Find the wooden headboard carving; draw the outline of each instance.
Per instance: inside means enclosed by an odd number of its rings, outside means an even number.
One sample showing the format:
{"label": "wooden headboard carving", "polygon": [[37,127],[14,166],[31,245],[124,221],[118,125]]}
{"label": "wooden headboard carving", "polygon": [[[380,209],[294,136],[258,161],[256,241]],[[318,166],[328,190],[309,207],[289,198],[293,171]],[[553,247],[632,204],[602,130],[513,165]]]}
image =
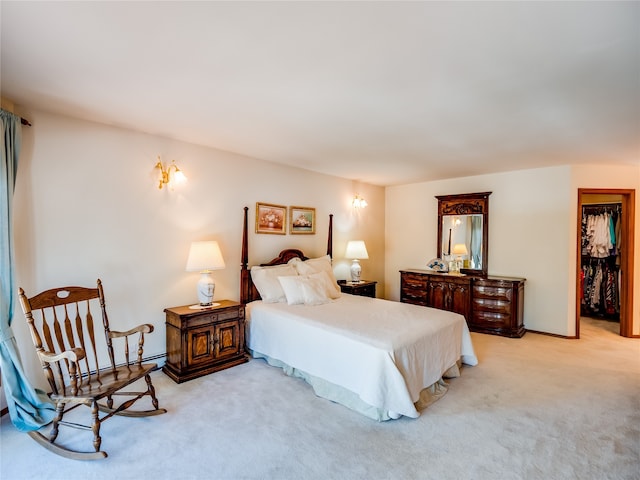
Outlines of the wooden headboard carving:
{"label": "wooden headboard carving", "polygon": [[[241,304],[246,304],[252,301],[260,299],[260,296],[251,279],[250,269],[248,265],[248,207],[244,207],[244,217],[242,243],[242,250],[240,297]],[[285,264],[293,258],[299,258],[303,260],[307,260],[307,258],[301,250],[295,249],[285,249],[280,252],[277,257],[266,263],[260,264],[260,266],[269,266]],[[329,214],[329,221],[327,254],[332,257],[332,226],[333,214]]]}

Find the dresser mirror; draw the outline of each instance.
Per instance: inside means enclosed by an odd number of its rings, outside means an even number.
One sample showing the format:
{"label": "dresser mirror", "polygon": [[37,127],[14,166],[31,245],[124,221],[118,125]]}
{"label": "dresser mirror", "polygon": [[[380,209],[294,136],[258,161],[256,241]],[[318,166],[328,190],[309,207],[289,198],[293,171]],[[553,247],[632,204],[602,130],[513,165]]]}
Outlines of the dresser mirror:
{"label": "dresser mirror", "polygon": [[437,255],[450,265],[450,271],[471,275],[487,276],[488,228],[488,197],[492,192],[438,196],[438,250]]}

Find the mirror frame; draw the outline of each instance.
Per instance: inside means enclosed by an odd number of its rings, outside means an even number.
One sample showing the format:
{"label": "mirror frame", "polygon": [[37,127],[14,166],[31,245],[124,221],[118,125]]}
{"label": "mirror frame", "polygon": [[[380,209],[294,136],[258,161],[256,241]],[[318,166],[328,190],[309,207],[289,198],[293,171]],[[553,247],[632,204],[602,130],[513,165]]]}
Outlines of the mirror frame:
{"label": "mirror frame", "polygon": [[489,197],[492,192],[482,192],[465,194],[436,196],[438,202],[437,257],[442,259],[442,229],[443,216],[448,215],[456,215],[481,214],[483,222],[482,243],[482,269],[461,269],[460,273],[471,275],[486,277],[488,270],[488,234],[489,226],[488,222],[489,210]]}

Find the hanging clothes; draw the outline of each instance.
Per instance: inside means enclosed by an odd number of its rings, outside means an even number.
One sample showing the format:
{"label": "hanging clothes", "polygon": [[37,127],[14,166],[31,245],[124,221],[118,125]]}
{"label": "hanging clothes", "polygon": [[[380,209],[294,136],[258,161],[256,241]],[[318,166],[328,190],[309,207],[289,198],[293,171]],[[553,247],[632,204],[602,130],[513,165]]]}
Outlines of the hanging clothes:
{"label": "hanging clothes", "polygon": [[611,255],[611,251],[614,247],[615,241],[615,236],[611,216],[608,212],[596,215],[589,215],[587,218],[587,254],[592,257],[599,258],[605,258]]}
{"label": "hanging clothes", "polygon": [[581,314],[585,316],[601,316],[612,319],[619,319],[620,308],[619,287],[620,276],[619,271],[621,246],[619,241],[621,237],[620,230],[621,204],[601,204],[599,205],[583,205],[583,210],[581,222],[582,229],[581,248],[582,259],[580,280],[581,298]]}

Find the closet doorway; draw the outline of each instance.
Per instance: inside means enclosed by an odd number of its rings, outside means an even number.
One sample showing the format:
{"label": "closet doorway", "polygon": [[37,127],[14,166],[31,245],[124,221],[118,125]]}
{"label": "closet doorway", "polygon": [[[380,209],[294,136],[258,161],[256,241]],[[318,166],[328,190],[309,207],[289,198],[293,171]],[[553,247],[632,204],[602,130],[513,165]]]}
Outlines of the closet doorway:
{"label": "closet doorway", "polygon": [[[581,313],[591,316],[603,315],[613,319],[619,318],[619,332],[621,336],[633,337],[633,287],[635,190],[625,189],[578,189],[578,221],[577,232],[578,242],[577,263],[576,338],[580,338],[580,323]],[[588,215],[593,221],[598,215],[603,215],[608,219],[614,219],[611,223],[611,235],[614,236],[615,226],[619,220],[619,228],[611,255],[594,253],[585,245],[584,230]],[[594,299],[591,290],[596,283],[603,296]],[[594,277],[597,270],[599,271],[597,282],[592,284]],[[615,302],[612,306],[611,299],[615,297]],[[584,282],[589,282],[588,287]]]}

